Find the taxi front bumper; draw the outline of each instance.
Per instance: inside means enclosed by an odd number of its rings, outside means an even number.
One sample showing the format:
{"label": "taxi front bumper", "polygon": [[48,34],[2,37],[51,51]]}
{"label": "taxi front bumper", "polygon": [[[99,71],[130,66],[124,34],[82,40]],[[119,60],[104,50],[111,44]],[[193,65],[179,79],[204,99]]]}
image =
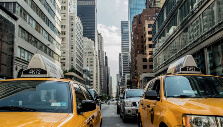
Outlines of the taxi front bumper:
{"label": "taxi front bumper", "polygon": [[124,109],[124,113],[125,117],[130,118],[136,118],[138,113],[138,107],[125,107]]}

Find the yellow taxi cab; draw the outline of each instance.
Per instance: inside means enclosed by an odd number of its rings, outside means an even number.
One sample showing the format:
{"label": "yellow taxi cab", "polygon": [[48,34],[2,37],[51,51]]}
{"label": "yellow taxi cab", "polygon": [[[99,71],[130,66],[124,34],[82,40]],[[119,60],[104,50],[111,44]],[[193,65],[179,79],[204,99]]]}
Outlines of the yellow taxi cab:
{"label": "yellow taxi cab", "polygon": [[167,74],[163,76],[159,76],[151,80],[147,85],[144,91],[144,95],[139,104],[138,121],[138,126],[143,127],[207,127],[223,127],[223,78],[221,77],[201,74],[200,70],[197,66],[195,61],[191,55],[187,55],[170,65],[168,69]]}
{"label": "yellow taxi cab", "polygon": [[0,126],[3,127],[53,127],[61,126],[59,127],[97,127],[101,126],[101,122],[102,120],[100,108],[96,104],[89,92],[83,86],[76,83],[70,80],[66,79],[59,79],[64,77],[61,69],[55,64],[43,56],[37,54],[34,55],[29,64],[27,70],[23,71],[22,78],[17,79],[1,80],[0,83]]}

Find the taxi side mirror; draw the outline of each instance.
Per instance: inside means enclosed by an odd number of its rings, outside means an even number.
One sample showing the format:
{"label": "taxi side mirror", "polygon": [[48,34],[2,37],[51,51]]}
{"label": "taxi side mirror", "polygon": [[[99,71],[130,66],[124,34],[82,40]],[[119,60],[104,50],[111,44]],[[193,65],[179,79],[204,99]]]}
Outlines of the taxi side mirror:
{"label": "taxi side mirror", "polygon": [[81,104],[81,107],[78,108],[78,114],[80,114],[84,112],[87,112],[92,111],[96,109],[96,104],[94,100],[83,100]]}
{"label": "taxi side mirror", "polygon": [[157,92],[154,90],[148,90],[145,94],[145,99],[155,100],[159,99],[157,97]]}

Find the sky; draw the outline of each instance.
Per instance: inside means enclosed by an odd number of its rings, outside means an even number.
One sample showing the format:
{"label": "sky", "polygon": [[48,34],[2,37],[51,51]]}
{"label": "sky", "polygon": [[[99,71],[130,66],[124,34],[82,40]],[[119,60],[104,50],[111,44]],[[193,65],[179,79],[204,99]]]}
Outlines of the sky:
{"label": "sky", "polygon": [[121,21],[127,21],[128,19],[128,0],[97,0],[97,26],[99,33],[101,33],[103,37],[104,41],[104,49],[108,58],[108,65],[110,68],[110,73],[112,77],[113,91],[117,90],[116,89],[117,82],[116,79],[116,74],[118,74],[119,68],[119,53],[121,53]]}

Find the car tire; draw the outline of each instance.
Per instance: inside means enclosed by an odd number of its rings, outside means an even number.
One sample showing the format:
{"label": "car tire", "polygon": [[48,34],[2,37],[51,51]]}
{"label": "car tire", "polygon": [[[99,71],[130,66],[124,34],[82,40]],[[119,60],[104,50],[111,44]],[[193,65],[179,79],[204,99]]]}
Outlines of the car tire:
{"label": "car tire", "polygon": [[124,123],[128,122],[127,121],[127,117],[126,119],[124,113],[122,117]]}
{"label": "car tire", "polygon": [[137,118],[138,127],[143,127],[140,114],[138,114],[138,120]]}

